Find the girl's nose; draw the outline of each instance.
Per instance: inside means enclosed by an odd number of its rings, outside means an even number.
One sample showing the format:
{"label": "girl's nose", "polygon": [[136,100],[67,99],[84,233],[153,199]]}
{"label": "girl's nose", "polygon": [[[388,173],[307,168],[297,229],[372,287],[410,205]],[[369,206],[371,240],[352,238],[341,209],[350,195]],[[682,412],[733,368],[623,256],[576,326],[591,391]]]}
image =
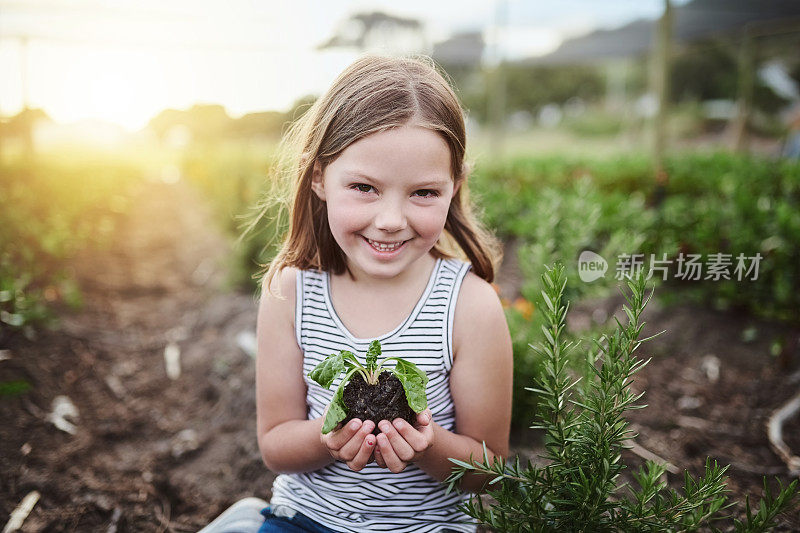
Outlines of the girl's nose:
{"label": "girl's nose", "polygon": [[384,202],[379,206],[375,219],[375,225],[377,229],[388,232],[396,232],[407,228],[407,221],[402,206],[392,202]]}

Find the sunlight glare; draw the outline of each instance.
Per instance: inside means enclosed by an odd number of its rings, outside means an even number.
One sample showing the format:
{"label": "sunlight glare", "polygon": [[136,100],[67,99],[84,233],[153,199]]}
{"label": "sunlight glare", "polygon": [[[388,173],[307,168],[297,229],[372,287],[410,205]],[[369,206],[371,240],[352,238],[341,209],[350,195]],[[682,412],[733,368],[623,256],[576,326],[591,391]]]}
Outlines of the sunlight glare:
{"label": "sunlight glare", "polygon": [[[58,121],[71,121],[88,118],[117,123],[129,129],[138,129],[145,125],[155,112],[163,103],[163,69],[160,56],[129,49],[113,49],[99,50],[93,47],[66,47],[59,50],[49,50],[47,62],[51,67],[46,74],[50,83],[58,83],[59,90],[48,92],[49,110]],[[41,79],[37,85],[46,86],[46,80]]]}

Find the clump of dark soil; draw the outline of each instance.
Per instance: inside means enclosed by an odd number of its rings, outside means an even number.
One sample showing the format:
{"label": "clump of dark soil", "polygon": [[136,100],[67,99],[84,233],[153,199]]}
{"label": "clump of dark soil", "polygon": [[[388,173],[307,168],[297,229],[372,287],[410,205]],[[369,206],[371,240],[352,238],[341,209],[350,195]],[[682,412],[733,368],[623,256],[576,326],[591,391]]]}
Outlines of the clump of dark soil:
{"label": "clump of dark soil", "polygon": [[351,419],[371,420],[376,423],[373,434],[377,435],[381,432],[377,427],[378,422],[385,420],[391,421],[401,417],[413,425],[417,416],[408,404],[402,384],[398,378],[390,372],[385,371],[380,374],[376,385],[370,385],[366,383],[361,375],[357,373],[350,379],[343,392],[343,400],[348,410],[348,414],[342,424],[346,424]]}

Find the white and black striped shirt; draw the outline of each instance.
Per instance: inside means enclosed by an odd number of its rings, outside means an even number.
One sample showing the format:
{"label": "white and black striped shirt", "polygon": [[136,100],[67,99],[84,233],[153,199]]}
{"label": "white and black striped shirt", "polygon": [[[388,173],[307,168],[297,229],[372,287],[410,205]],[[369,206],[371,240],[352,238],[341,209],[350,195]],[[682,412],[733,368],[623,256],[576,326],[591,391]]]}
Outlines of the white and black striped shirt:
{"label": "white and black striped shirt", "polygon": [[[466,496],[453,492],[445,494],[446,487],[413,464],[400,473],[395,474],[372,463],[359,472],[352,471],[342,462],[336,462],[316,471],[278,476],[273,485],[272,505],[285,505],[334,530],[361,533],[375,531],[410,532],[475,531],[474,522],[456,508]],[[383,356],[400,356],[418,365],[429,377],[426,392],[433,419],[445,429],[454,430],[455,414],[449,387],[449,376],[453,361],[452,344],[453,320],[459,287],[471,265],[458,259],[437,259],[424,293],[407,319],[392,331],[377,338],[381,343]],[[360,339],[353,336],[342,323],[331,303],[328,272],[307,269],[297,274],[296,337],[304,355],[303,370],[307,391],[308,419],[320,417],[340,382],[338,377],[330,389],[324,389],[308,378],[308,373],[327,356],[343,349],[351,351],[365,364],[364,358],[371,339]]]}

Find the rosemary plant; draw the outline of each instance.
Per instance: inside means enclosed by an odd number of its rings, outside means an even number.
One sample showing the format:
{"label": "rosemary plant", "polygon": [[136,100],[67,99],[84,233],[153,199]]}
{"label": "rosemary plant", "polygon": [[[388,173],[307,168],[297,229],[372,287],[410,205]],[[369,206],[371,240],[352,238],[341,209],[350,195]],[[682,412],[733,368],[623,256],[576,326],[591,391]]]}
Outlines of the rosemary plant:
{"label": "rosemary plant", "polygon": [[[723,511],[732,506],[727,497],[727,468],[707,459],[704,474],[698,480],[685,471],[682,492],[669,488],[665,482],[663,465],[648,461],[633,476],[636,486],[620,482],[620,474],[626,468],[620,453],[635,436],[624,415],[628,411],[645,407],[637,403],[644,394],[633,394],[630,388],[633,376],[648,363],[633,356],[642,343],[653,338],[639,339],[644,323],[639,319],[653,292],[646,296],[644,271],[626,281],[630,293],[622,292],[629,304],[622,306],[628,320],[624,326],[618,319],[614,333],[594,341],[597,351],[588,355],[594,374],[583,388],[567,374],[567,356],[577,343],[562,340],[568,304],[561,303],[566,281],[563,266],[557,265],[543,274],[543,310],[547,323],[543,328],[544,340],[532,348],[544,359],[544,369],[531,391],[540,395],[533,427],[543,430],[545,441],[544,466],[533,465],[530,461],[522,468],[519,458],[506,464],[496,457],[490,464],[485,452],[482,462],[473,458],[468,462],[450,459],[457,465],[446,481],[449,490],[454,490],[466,472],[489,475],[488,494],[495,502],[487,505],[479,495],[472,495],[462,507],[466,514],[499,531],[507,532],[582,531],[647,532],[717,530],[712,523],[729,517]],[[764,479],[765,490],[757,513],[751,512],[748,499],[744,520],[733,519],[735,531],[765,531],[775,526],[777,515],[793,506],[798,484],[796,480],[772,496]]]}

